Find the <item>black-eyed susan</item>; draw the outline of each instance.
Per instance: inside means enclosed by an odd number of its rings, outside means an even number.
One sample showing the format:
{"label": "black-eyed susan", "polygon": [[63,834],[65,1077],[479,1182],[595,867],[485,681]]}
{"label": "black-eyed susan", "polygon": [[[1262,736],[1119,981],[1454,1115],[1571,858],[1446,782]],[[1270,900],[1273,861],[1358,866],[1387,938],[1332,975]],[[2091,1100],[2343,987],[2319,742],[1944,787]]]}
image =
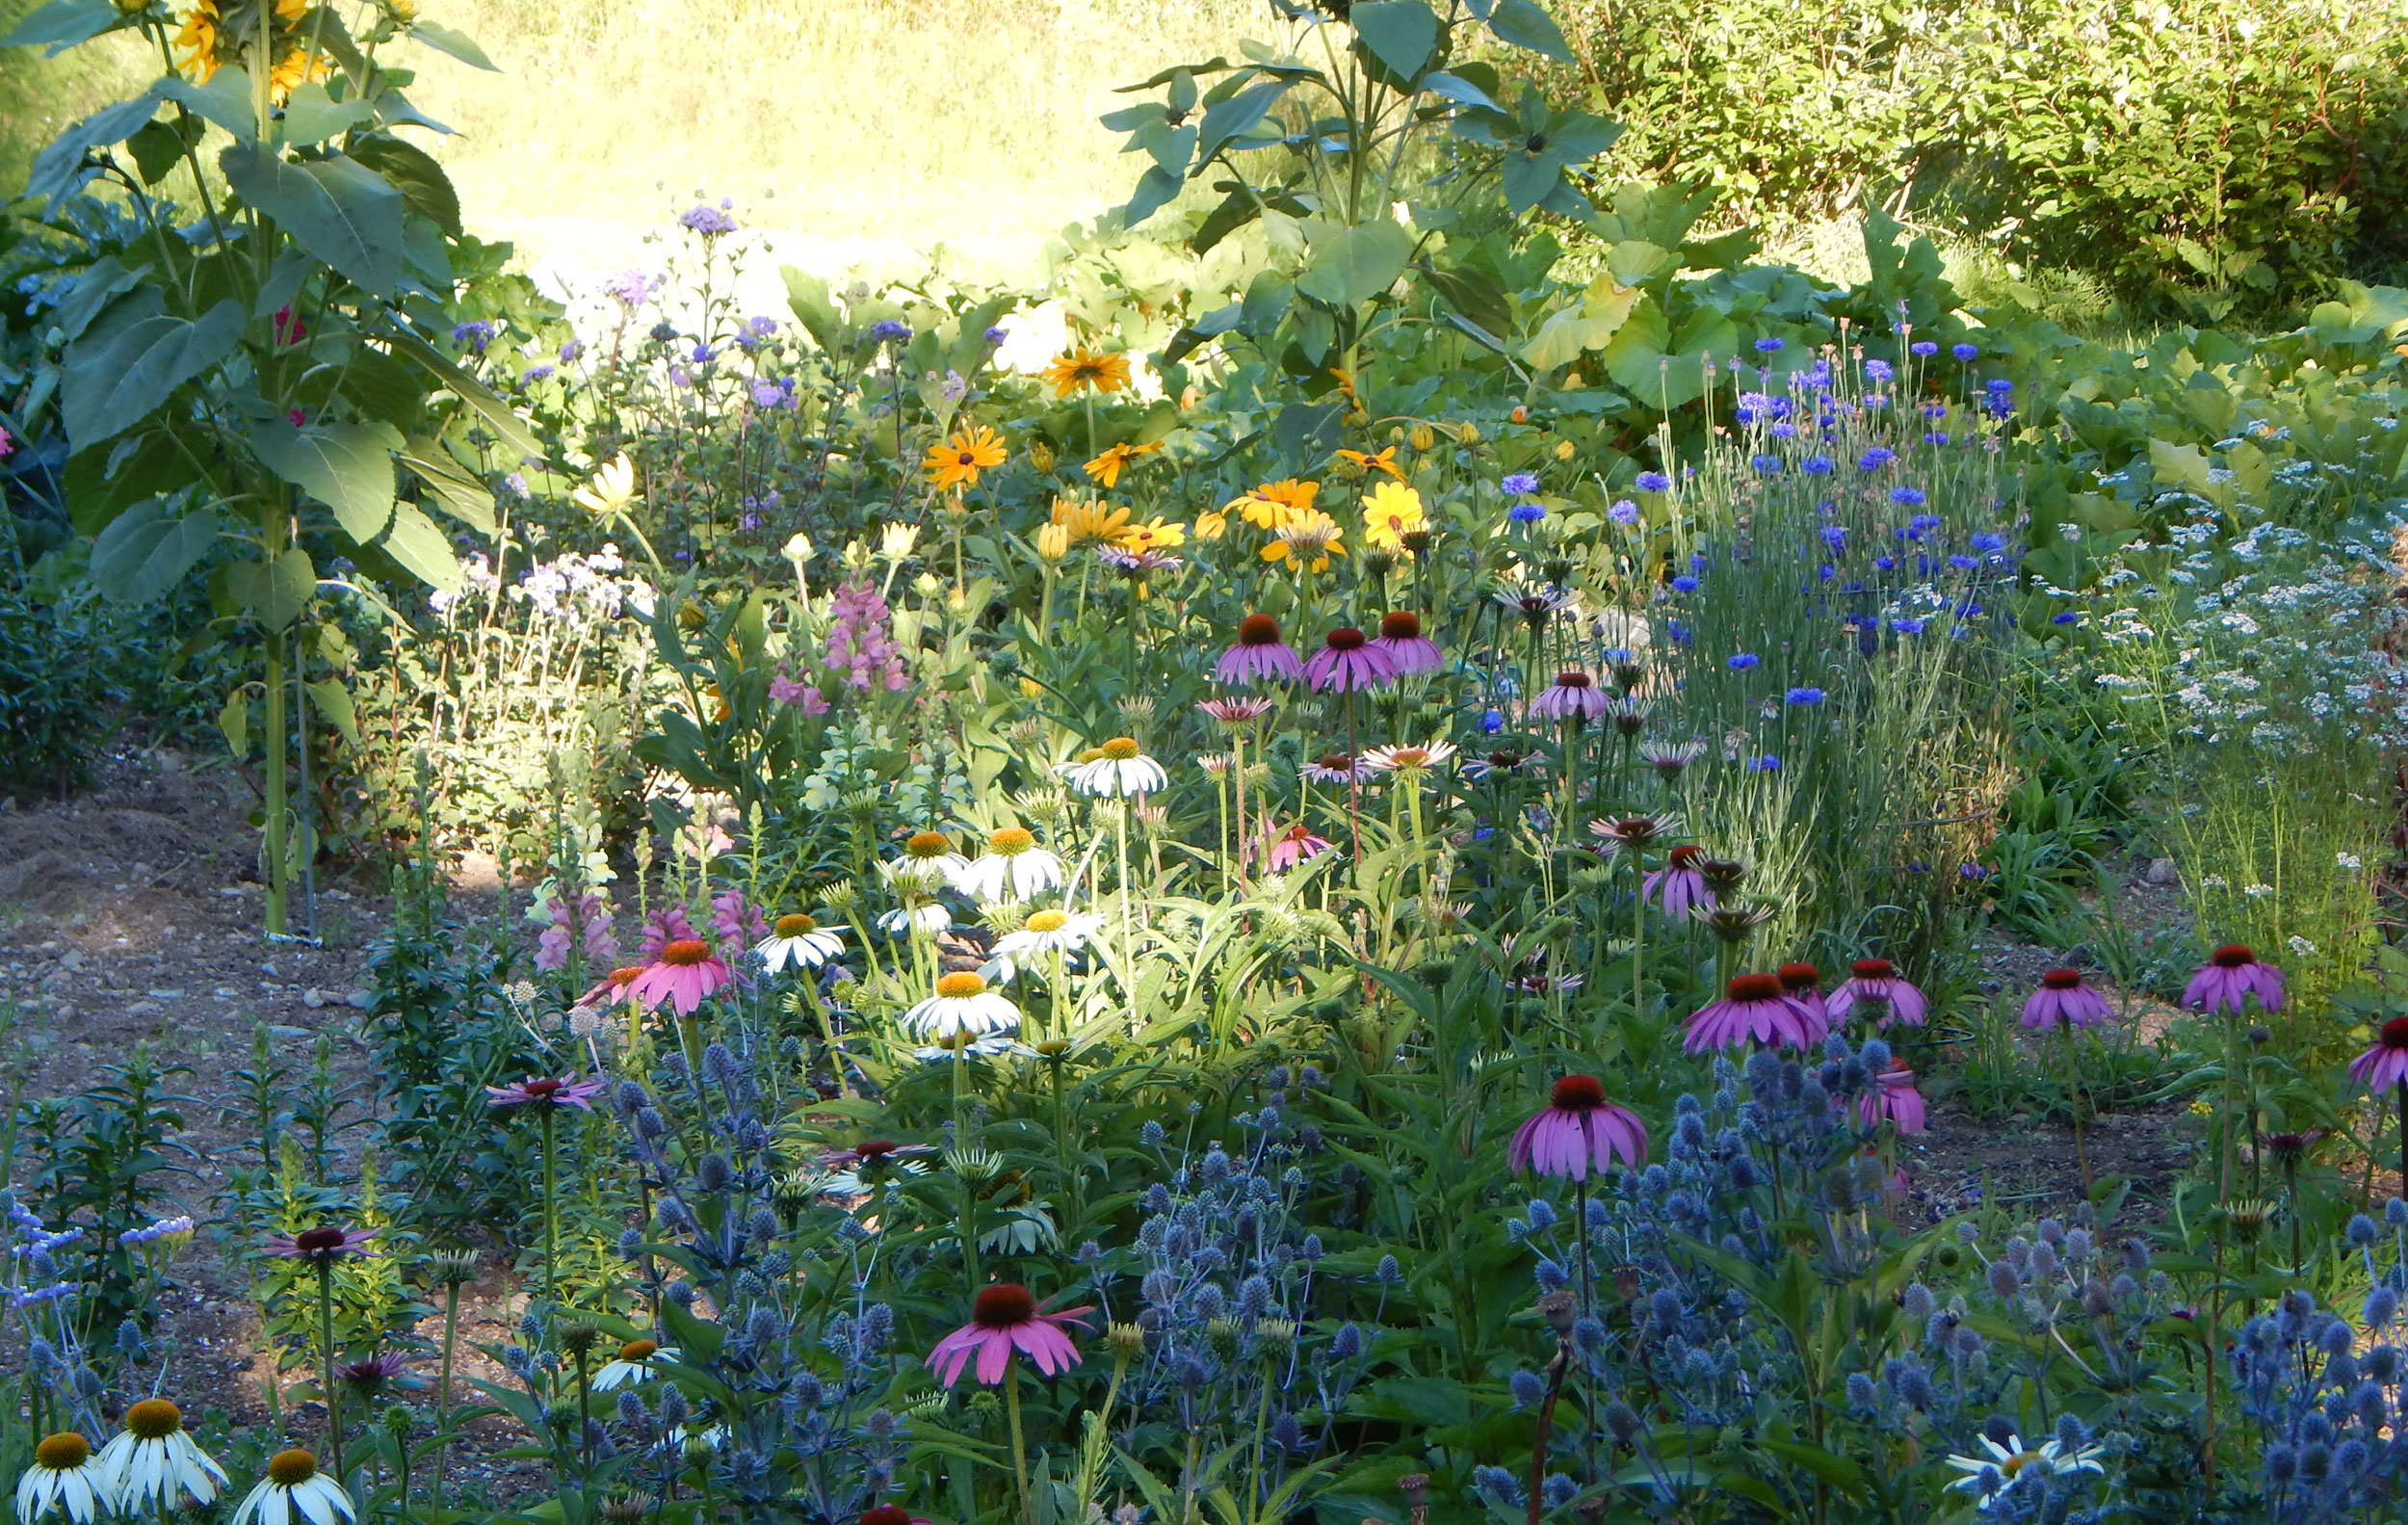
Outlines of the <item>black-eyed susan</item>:
{"label": "black-eyed susan", "polygon": [[1111,505],[1098,500],[1083,500],[1056,497],[1051,513],[1051,523],[1063,531],[1066,537],[1065,549],[1093,541],[1112,542],[1129,526],[1131,512],[1127,507]]}
{"label": "black-eyed susan", "polygon": [[929,446],[922,463],[931,485],[938,489],[976,486],[981,471],[1002,465],[1008,455],[1001,437],[991,427],[965,425],[954,432],[942,444]]}
{"label": "black-eyed susan", "polygon": [[1114,487],[1121,473],[1139,458],[1154,454],[1162,449],[1160,442],[1133,443],[1124,442],[1110,446],[1083,465],[1083,469],[1089,478],[1108,489]]}
{"label": "black-eyed susan", "polygon": [[1168,550],[1184,543],[1187,532],[1183,526],[1167,522],[1158,515],[1146,523],[1131,523],[1112,537],[1112,543],[1120,549],[1135,553]]}
{"label": "black-eyed susan", "polygon": [[1086,387],[1106,395],[1129,385],[1130,367],[1125,355],[1098,351],[1083,346],[1055,359],[1046,370],[1045,377],[1057,397],[1067,397]]}
{"label": "black-eyed susan", "polygon": [[1428,529],[1419,492],[1398,482],[1382,482],[1374,488],[1363,504],[1365,543],[1410,559],[1411,554],[1404,538]]}
{"label": "black-eyed susan", "polygon": [[1348,449],[1340,449],[1335,452],[1337,458],[1362,473],[1380,472],[1399,481],[1403,481],[1403,473],[1396,460],[1397,447],[1392,444],[1375,453],[1368,453]]}

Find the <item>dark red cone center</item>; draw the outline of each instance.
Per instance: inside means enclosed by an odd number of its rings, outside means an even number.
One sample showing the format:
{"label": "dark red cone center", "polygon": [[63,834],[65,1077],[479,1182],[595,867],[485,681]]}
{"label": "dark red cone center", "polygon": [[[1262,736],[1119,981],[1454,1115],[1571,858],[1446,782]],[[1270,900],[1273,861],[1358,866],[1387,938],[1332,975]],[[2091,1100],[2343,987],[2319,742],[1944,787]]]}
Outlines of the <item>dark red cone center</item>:
{"label": "dark red cone center", "polygon": [[1032,1321],[1035,1311],[1035,1301],[1025,1287],[1017,1284],[1004,1283],[983,1287],[974,1300],[973,1321],[982,1328],[999,1329],[1014,1328]]}
{"label": "dark red cone center", "polygon": [[1553,1088],[1550,1104],[1557,1110],[1584,1112],[1602,1107],[1605,1103],[1605,1091],[1600,1081],[1594,1077],[1583,1075],[1570,1075],[1557,1079]]}

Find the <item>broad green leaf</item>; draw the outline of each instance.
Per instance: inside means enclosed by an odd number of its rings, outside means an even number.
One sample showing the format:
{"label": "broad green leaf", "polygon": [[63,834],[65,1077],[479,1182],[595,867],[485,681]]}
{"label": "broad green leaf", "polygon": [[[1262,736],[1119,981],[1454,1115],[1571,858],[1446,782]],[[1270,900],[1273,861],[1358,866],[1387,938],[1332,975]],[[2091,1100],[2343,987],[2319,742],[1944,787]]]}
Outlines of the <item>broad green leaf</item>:
{"label": "broad green leaf", "polygon": [[1140,178],[1130,199],[1122,209],[1121,221],[1123,228],[1134,228],[1177,197],[1183,183],[1181,176],[1165,171],[1157,163],[1149,167]]}
{"label": "broad green leaf", "polygon": [[294,89],[277,124],[281,140],[288,145],[302,145],[320,144],[374,120],[373,109],[357,99],[335,101],[322,82],[308,81]]}
{"label": "broad green leaf", "polygon": [[429,21],[419,20],[412,24],[409,34],[414,39],[459,62],[484,70],[499,72],[498,68],[475,41],[457,30]]}
{"label": "broad green leaf", "polygon": [[1607,375],[1643,403],[1657,403],[1665,350],[1670,334],[1669,325],[1660,304],[1650,296],[1636,302],[1609,343],[1601,350],[1600,362]]}
{"label": "broad green leaf", "polygon": [[110,147],[125,141],[151,120],[158,109],[160,98],[155,87],[135,97],[102,108],[66,128],[35,157],[25,189],[26,196],[47,197],[52,202],[72,194],[86,182],[85,159],[90,150]]}
{"label": "broad green leaf", "polygon": [[403,445],[401,434],[388,425],[329,422],[298,429],[280,418],[254,425],[250,438],[262,462],[332,511],[345,533],[361,544],[375,542],[393,521],[395,478],[391,453]]}
{"label": "broad green leaf", "polygon": [[150,120],[126,139],[125,148],[135,161],[138,171],[145,186],[156,186],[181,162],[185,149],[184,140],[174,126],[164,120]]}
{"label": "broad green leaf", "polygon": [[1475,83],[1453,71],[1434,71],[1421,81],[1423,90],[1457,104],[1494,111],[1498,109],[1491,95]]}
{"label": "broad green leaf", "polygon": [[343,155],[296,165],[264,144],[229,145],[219,158],[228,183],[247,204],[275,220],[301,246],[365,291],[387,298],[394,296],[401,270],[402,195],[366,166]]}
{"label": "broad green leaf", "polygon": [[1276,78],[1260,81],[1209,107],[1202,121],[1198,147],[1199,158],[1209,160],[1231,141],[1252,130],[1292,87],[1291,80]]}
{"label": "broad green leaf", "polygon": [[105,33],[134,24],[138,18],[121,11],[112,0],[51,0],[25,16],[5,38],[0,38],[0,46],[42,46],[48,58]]}
{"label": "broad green leaf", "polygon": [[506,402],[428,342],[410,330],[397,327],[384,335],[393,349],[409,356],[437,379],[492,428],[503,443],[520,458],[542,458],[544,449]]}
{"label": "broad green leaf", "polygon": [[399,191],[409,207],[423,215],[455,239],[464,235],[457,191],[437,162],[417,145],[381,134],[360,138],[350,145],[347,151]]}
{"label": "broad green leaf", "polygon": [[148,499],[117,517],[94,539],[90,563],[93,584],[108,600],[124,606],[153,603],[174,589],[210,549],[219,526],[214,509],[180,516],[181,495]]}
{"label": "broad green leaf", "polygon": [[1607,251],[1606,266],[1616,279],[1629,286],[1639,286],[1656,276],[1671,273],[1679,269],[1679,256],[1672,251],[1651,242],[1634,239],[1615,244]]}
{"label": "broad green leaf", "polygon": [[1609,274],[1592,282],[1579,305],[1551,315],[1521,353],[1521,358],[1535,370],[1546,371],[1575,362],[1584,351],[1605,349],[1621,329],[1643,295],[1637,288],[1621,284]]}
{"label": "broad green leaf", "polygon": [[1398,79],[1408,83],[1416,79],[1435,49],[1439,30],[1438,19],[1423,0],[1369,0],[1353,5],[1347,15],[1364,47]]}
{"label": "broad green leaf", "polygon": [[114,255],[103,255],[76,276],[65,298],[54,310],[49,322],[60,329],[64,340],[70,342],[80,337],[115,297],[136,286],[152,268],[148,262],[128,269]]}
{"label": "broad green leaf", "polygon": [[1349,305],[1369,301],[1387,290],[1403,272],[1413,250],[1413,236],[1394,222],[1383,219],[1360,224],[1318,227],[1313,234],[1313,263],[1296,280],[1297,289],[1308,297],[1335,305]]}
{"label": "broad green leaf", "polygon": [[226,589],[241,607],[274,633],[285,629],[304,611],[315,592],[316,574],[309,556],[297,546],[289,548],[273,564],[248,560],[227,567]]}
{"label": "broad green leaf", "polygon": [[780,266],[780,275],[786,288],[790,309],[823,350],[834,351],[841,341],[842,318],[834,302],[828,284],[824,278],[795,266]]}
{"label": "broad green leaf", "polygon": [[421,511],[408,503],[394,504],[392,524],[380,546],[428,585],[448,592],[457,591],[460,583],[458,565],[446,537]]}
{"label": "broad green leaf", "polygon": [[358,746],[359,738],[354,707],[351,697],[339,679],[308,681],[304,686],[320,713],[329,720],[352,745]]}
{"label": "broad green leaf", "polygon": [[1533,0],[1497,0],[1487,19],[1491,31],[1504,41],[1567,64],[1575,61],[1557,23]]}
{"label": "broad green leaf", "polygon": [[242,304],[231,298],[218,303],[195,323],[169,315],[157,291],[144,286],[114,306],[66,351],[60,406],[73,454],[112,438],[150,415],[179,386],[225,356],[239,340],[245,322]]}
{"label": "broad green leaf", "polygon": [[65,477],[65,502],[71,525],[79,535],[95,536],[121,513],[145,499],[166,495],[194,483],[194,465],[167,428],[160,428],[118,439],[106,453],[82,455],[69,461]]}
{"label": "broad green leaf", "polygon": [[243,143],[254,140],[256,123],[250,80],[242,66],[222,64],[205,84],[196,84],[174,74],[164,77],[154,87],[163,97],[177,101],[212,124],[222,127]]}

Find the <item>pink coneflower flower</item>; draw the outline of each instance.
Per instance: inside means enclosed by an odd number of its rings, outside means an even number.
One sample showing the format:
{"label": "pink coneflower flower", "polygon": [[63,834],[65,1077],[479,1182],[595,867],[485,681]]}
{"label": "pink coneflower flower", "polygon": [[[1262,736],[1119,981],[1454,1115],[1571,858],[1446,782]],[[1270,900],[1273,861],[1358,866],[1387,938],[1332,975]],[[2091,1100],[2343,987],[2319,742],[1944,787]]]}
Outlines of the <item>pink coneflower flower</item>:
{"label": "pink coneflower flower", "polygon": [[1850,977],[1832,991],[1825,1002],[1825,1012],[1833,1023],[1845,1020],[1859,1000],[1883,1004],[1887,1009],[1876,1024],[1883,1029],[1898,1020],[1914,1027],[1925,1024],[1926,1001],[1920,989],[1897,975],[1893,965],[1887,960],[1871,959],[1854,961],[1850,967]]}
{"label": "pink coneflower flower", "polygon": [[1799,961],[1784,963],[1778,966],[1776,974],[1785,991],[1793,997],[1820,1006],[1819,971],[1814,963]]}
{"label": "pink coneflower flower", "polygon": [[1371,645],[1361,630],[1353,627],[1339,627],[1326,633],[1323,648],[1315,654],[1305,670],[1313,691],[1342,693],[1385,687],[1397,678],[1397,670],[1389,654]]}
{"label": "pink coneflower flower", "polygon": [[1600,839],[1609,854],[1625,852],[1641,853],[1660,836],[1677,828],[1679,818],[1635,815],[1611,820],[1594,820],[1589,825],[1590,833]]}
{"label": "pink coneflower flower", "polygon": [[2408,1081],[2408,1016],[2390,1018],[2379,1027],[2376,1042],[2349,1065],[2349,1071],[2353,1078],[2374,1091]]}
{"label": "pink coneflower flower", "polygon": [[1608,1101],[1601,1082],[1592,1076],[1571,1075],[1555,1082],[1549,1104],[1517,1127],[1508,1146],[1508,1164],[1515,1170],[1533,1169],[1538,1174],[1584,1181],[1592,1167],[1602,1174],[1616,1156],[1634,1170],[1642,1164],[1649,1144],[1646,1130],[1635,1113]]}
{"label": "pink coneflower flower", "polygon": [[574,1005],[581,1009],[596,1009],[615,1004],[629,997],[629,991],[635,982],[643,972],[643,965],[629,965],[615,968],[587,990]]}
{"label": "pink coneflower flower", "polygon": [[1451,742],[1433,741],[1423,744],[1400,743],[1371,749],[1359,759],[1359,766],[1369,772],[1416,775],[1442,766],[1454,755],[1456,749]]}
{"label": "pink coneflower flower", "polygon": [[911,1515],[906,1510],[895,1505],[880,1505],[863,1512],[859,1516],[857,1525],[932,1525],[927,1518]]}
{"label": "pink coneflower flower", "polygon": [[1493,776],[1523,774],[1531,771],[1537,758],[1537,753],[1508,748],[1467,755],[1458,766],[1460,774],[1478,782]]}
{"label": "pink coneflower flower", "polygon": [[375,1229],[347,1230],[331,1224],[301,1230],[293,1235],[269,1237],[261,1246],[262,1251],[273,1256],[325,1264],[347,1255],[366,1253],[366,1246],[378,1235]]}
{"label": "pink coneflower flower", "polygon": [[529,1105],[547,1111],[568,1104],[590,1113],[590,1100],[605,1089],[602,1080],[578,1081],[573,1076],[555,1078],[530,1076],[517,1083],[503,1087],[487,1087],[488,1108],[499,1109]]}
{"label": "pink coneflower flower", "polygon": [[1208,699],[1196,703],[1196,709],[1225,727],[1234,729],[1250,723],[1268,715],[1274,707],[1271,701],[1266,698],[1251,697],[1232,697]]}
{"label": "pink coneflower flower", "polygon": [[402,1375],[406,1366],[406,1357],[397,1350],[336,1364],[335,1375],[353,1395],[364,1398],[378,1397],[392,1380]]}
{"label": "pink coneflower flower", "polygon": [[1298,823],[1278,835],[1268,840],[1265,856],[1270,873],[1285,872],[1331,849],[1331,842],[1312,833],[1308,826]]}
{"label": "pink coneflower flower", "polygon": [[1306,673],[1300,657],[1283,641],[1278,623],[1271,616],[1252,612],[1239,621],[1237,643],[1226,649],[1217,662],[1214,675],[1222,683],[1250,684],[1269,678],[1287,682],[1302,682]]}
{"label": "pink coneflower flower", "polygon": [[1913,1071],[1900,1061],[1893,1059],[1888,1068],[1877,1077],[1874,1087],[1859,1098],[1858,1105],[1863,1124],[1870,1129],[1884,1120],[1891,1121],[1901,1135],[1921,1134],[1926,1130],[1926,1105],[1915,1086]]}
{"label": "pink coneflower flower", "polygon": [[2085,984],[2080,970],[2061,968],[2044,972],[2039,986],[2028,998],[2021,1012],[2021,1024],[2028,1029],[2040,1030],[2064,1025],[2089,1027],[2105,1021],[2110,1012],[2105,996]]}
{"label": "pink coneflower flower", "polygon": [[648,1012],[668,1001],[678,1017],[692,1014],[704,999],[730,984],[734,976],[728,964],[702,939],[691,936],[669,941],[661,948],[656,961],[646,966],[631,986],[632,993]]}
{"label": "pink coneflower flower", "polygon": [[991,1387],[1003,1383],[1014,1350],[1026,1354],[1044,1376],[1055,1376],[1080,1363],[1080,1356],[1065,1328],[1086,1328],[1077,1316],[1092,1310],[1091,1304],[1054,1312],[1044,1311],[1025,1286],[1001,1282],[981,1289],[974,1301],[972,1321],[940,1340],[928,1356],[928,1364],[944,1385],[952,1386],[975,1355],[977,1380]]}
{"label": "pink coneflower flower", "polygon": [[1364,776],[1357,759],[1347,754],[1329,753],[1305,763],[1300,768],[1301,776],[1311,781],[1326,784],[1350,784],[1360,781]]}
{"label": "pink coneflower flower", "polygon": [[1726,986],[1725,996],[1698,1010],[1688,1021],[1684,1046],[1691,1054],[1751,1042],[1805,1049],[1820,1041],[1829,1028],[1825,1017],[1808,1003],[1787,994],[1778,976],[1767,974],[1744,974],[1733,978]]}
{"label": "pink coneflower flower", "polygon": [[2263,1011],[2273,1013],[2282,1008],[2284,975],[2277,969],[2257,960],[2252,950],[2241,944],[2226,944],[2215,949],[2207,962],[2196,968],[2183,994],[2183,1005],[2210,1015],[2224,1008],[2239,1014],[2247,999],[2254,997]]}
{"label": "pink coneflower flower", "polygon": [[1444,667],[1443,654],[1437,644],[1423,634],[1418,616],[1406,611],[1395,611],[1384,615],[1380,620],[1379,633],[1370,645],[1387,654],[1399,676],[1439,672]]}
{"label": "pink coneflower flower", "polygon": [[1638,750],[1640,757],[1667,781],[1677,778],[1705,754],[1708,749],[1703,741],[1691,739],[1680,742],[1647,741],[1639,744]]}
{"label": "pink coneflower flower", "polygon": [[1554,683],[1542,691],[1531,703],[1531,714],[1534,718],[1562,722],[1575,721],[1585,723],[1603,718],[1609,706],[1607,696],[1595,686],[1593,678],[1585,671],[1572,670],[1559,672]]}
{"label": "pink coneflower flower", "polygon": [[1643,877],[1640,900],[1656,898],[1665,915],[1684,919],[1696,907],[1712,908],[1717,903],[1699,866],[1704,851],[1692,844],[1671,848],[1663,867]]}

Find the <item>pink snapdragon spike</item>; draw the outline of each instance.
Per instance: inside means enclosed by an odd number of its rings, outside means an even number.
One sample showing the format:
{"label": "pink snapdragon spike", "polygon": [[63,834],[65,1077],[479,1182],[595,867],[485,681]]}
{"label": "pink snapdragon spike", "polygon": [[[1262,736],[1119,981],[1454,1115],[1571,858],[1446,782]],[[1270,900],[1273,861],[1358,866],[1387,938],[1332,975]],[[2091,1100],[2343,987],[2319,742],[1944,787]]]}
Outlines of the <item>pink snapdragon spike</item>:
{"label": "pink snapdragon spike", "polygon": [[632,985],[632,993],[648,1012],[667,1002],[679,1017],[691,1015],[703,1000],[733,982],[733,970],[701,938],[690,936],[667,942]]}
{"label": "pink snapdragon spike", "polygon": [[1529,710],[1533,718],[1563,722],[1577,721],[1586,723],[1604,718],[1610,706],[1608,697],[1587,672],[1575,670],[1560,671],[1555,681],[1532,699]]}
{"label": "pink snapdragon spike", "polygon": [[712,900],[713,912],[710,918],[712,928],[724,945],[749,945],[770,936],[771,928],[766,915],[748,902],[741,891],[729,890]]}
{"label": "pink snapdragon spike", "polygon": [[2373,1091],[2408,1081],[2408,1016],[2390,1018],[2379,1027],[2376,1042],[2350,1064],[2349,1074]]}
{"label": "pink snapdragon spike", "polygon": [[1340,627],[1326,633],[1323,648],[1313,656],[1305,670],[1312,689],[1317,692],[1351,692],[1386,687],[1399,675],[1389,654],[1372,645],[1359,628]]}
{"label": "pink snapdragon spike", "polygon": [[1277,621],[1269,615],[1255,613],[1244,616],[1238,625],[1238,640],[1221,654],[1214,673],[1220,682],[1235,685],[1249,685],[1269,679],[1296,683],[1305,679],[1305,668],[1299,656],[1283,641]]}
{"label": "pink snapdragon spike", "polygon": [[770,681],[768,692],[771,699],[778,703],[798,706],[805,716],[824,715],[829,712],[829,705],[816,685],[801,682],[792,676],[782,663]]}
{"label": "pink snapdragon spike", "polygon": [[1725,996],[1703,1007],[1689,1018],[1684,1042],[1685,1050],[1692,1054],[1753,1043],[1804,1049],[1820,1042],[1830,1026],[1823,1011],[1788,993],[1777,975],[1756,973],[1737,976],[1727,983]]}
{"label": "pink snapdragon spike", "polygon": [[325,1264],[347,1255],[364,1254],[379,1231],[372,1229],[347,1230],[335,1225],[323,1225],[267,1239],[261,1247],[264,1253],[276,1257],[308,1261],[315,1264]]}
{"label": "pink snapdragon spike", "polygon": [[571,942],[581,940],[585,955],[593,964],[606,965],[615,962],[619,947],[612,929],[609,904],[598,892],[588,890],[571,899],[555,895],[546,900],[545,908],[551,923],[540,935],[535,961],[537,968],[549,972],[565,968]]}
{"label": "pink snapdragon spike", "polygon": [[1026,1354],[1043,1376],[1053,1377],[1080,1363],[1077,1348],[1064,1329],[1087,1328],[1077,1316],[1093,1310],[1090,1305],[1052,1312],[1045,1311],[1024,1285],[1000,1283],[982,1288],[974,1301],[972,1321],[940,1340],[929,1354],[928,1364],[943,1385],[952,1386],[975,1356],[976,1379],[984,1385],[999,1385],[1005,1379],[1014,1351]]}
{"label": "pink snapdragon spike", "polygon": [[1371,646],[1385,653],[1400,675],[1426,674],[1441,671],[1444,666],[1443,654],[1435,643],[1424,635],[1418,617],[1409,611],[1395,611],[1383,615],[1379,627],[1379,635],[1370,643]]}
{"label": "pink snapdragon spike", "polygon": [[865,579],[842,584],[831,600],[831,618],[823,654],[824,666],[842,674],[847,686],[867,692],[876,683],[890,692],[899,692],[908,684],[908,662],[890,633],[891,608],[876,588]]}
{"label": "pink snapdragon spike", "polygon": [[696,934],[682,905],[669,904],[657,910],[642,923],[640,952],[640,960],[646,965],[658,961],[663,949],[672,941],[694,938]]}
{"label": "pink snapdragon spike", "polygon": [[1699,867],[1704,850],[1691,844],[1672,847],[1662,869],[1646,874],[1642,880],[1640,897],[1642,902],[1654,898],[1667,916],[1685,920],[1695,907],[1714,908],[1717,903]]}
{"label": "pink snapdragon spike", "polygon": [[1876,1079],[1876,1085],[1857,1101],[1864,1126],[1872,1127],[1885,1120],[1893,1123],[1901,1136],[1926,1132],[1926,1104],[1914,1084],[1913,1070],[1895,1058]]}
{"label": "pink snapdragon spike", "polygon": [[2238,943],[2216,947],[2207,962],[2196,968],[2183,994],[2183,1005],[2211,1016],[2223,1009],[2239,1014],[2252,997],[2264,1012],[2280,1012],[2284,997],[2284,975],[2275,967],[2258,960],[2251,949]]}
{"label": "pink snapdragon spike", "polygon": [[1850,968],[1850,978],[1834,989],[1825,1001],[1825,1014],[1832,1023],[1845,1021],[1859,1001],[1882,1004],[1885,1009],[1876,1025],[1885,1029],[1896,1021],[1911,1026],[1924,1026],[1928,1012],[1925,997],[1918,988],[1898,975],[1887,960],[1870,959],[1855,961]]}
{"label": "pink snapdragon spike", "polygon": [[1594,1077],[1575,1074],[1556,1081],[1549,1104],[1517,1127],[1508,1146],[1508,1166],[1515,1170],[1532,1170],[1541,1175],[1584,1181],[1592,1168],[1602,1174],[1616,1157],[1633,1170],[1643,1164],[1649,1143],[1646,1130],[1635,1113],[1608,1101],[1602,1083]]}
{"label": "pink snapdragon spike", "polygon": [[1266,858],[1270,872],[1277,873],[1285,872],[1331,849],[1331,842],[1313,833],[1306,825],[1299,823],[1268,841]]}
{"label": "pink snapdragon spike", "polygon": [[2110,1011],[2105,996],[2085,984],[2081,971],[2069,968],[2048,970],[2022,1008],[2021,1022],[2026,1029],[2037,1031],[2060,1027],[2091,1027],[2107,1020]]}
{"label": "pink snapdragon spike", "polygon": [[590,1112],[592,1099],[605,1089],[605,1082],[598,1079],[579,1082],[573,1075],[556,1078],[531,1076],[510,1086],[486,1088],[488,1108],[493,1109],[532,1106],[548,1111],[565,1105]]}

